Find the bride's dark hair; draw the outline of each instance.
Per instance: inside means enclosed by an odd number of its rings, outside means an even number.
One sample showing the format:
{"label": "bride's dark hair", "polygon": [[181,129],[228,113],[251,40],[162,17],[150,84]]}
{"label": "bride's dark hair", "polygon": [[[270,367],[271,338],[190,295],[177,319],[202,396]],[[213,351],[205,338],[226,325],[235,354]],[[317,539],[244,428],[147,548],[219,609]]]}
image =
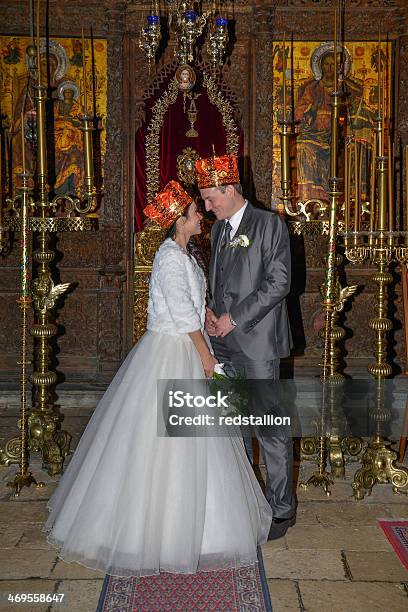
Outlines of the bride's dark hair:
{"label": "bride's dark hair", "polygon": [[[207,279],[208,279],[208,271],[204,256],[201,248],[196,240],[194,236],[192,236],[187,244],[187,250],[188,254],[194,258],[197,262],[204,272]],[[174,240],[176,233],[176,220],[166,231],[164,239],[170,238]],[[182,216],[186,218],[188,213],[188,207],[185,212]]]}

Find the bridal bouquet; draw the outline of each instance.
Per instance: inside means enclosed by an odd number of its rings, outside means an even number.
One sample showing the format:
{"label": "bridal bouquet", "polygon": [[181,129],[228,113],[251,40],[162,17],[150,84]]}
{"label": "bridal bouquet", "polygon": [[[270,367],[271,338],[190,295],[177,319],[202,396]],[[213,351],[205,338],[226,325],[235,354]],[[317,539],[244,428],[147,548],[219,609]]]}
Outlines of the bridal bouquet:
{"label": "bridal bouquet", "polygon": [[247,390],[243,384],[245,377],[239,373],[231,374],[227,374],[224,370],[224,364],[216,364],[214,369],[213,380],[220,381],[225,381],[227,389],[225,394],[228,395],[228,404],[230,408],[221,408],[220,412],[221,416],[248,415],[249,413],[249,395]]}

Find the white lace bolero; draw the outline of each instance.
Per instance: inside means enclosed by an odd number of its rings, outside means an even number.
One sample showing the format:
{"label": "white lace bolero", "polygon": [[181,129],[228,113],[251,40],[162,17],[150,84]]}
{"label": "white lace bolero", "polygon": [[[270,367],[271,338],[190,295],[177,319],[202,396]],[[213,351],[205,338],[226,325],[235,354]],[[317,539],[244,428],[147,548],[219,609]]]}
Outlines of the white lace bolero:
{"label": "white lace bolero", "polygon": [[169,237],[162,243],[155,256],[150,281],[149,292],[147,330],[172,334],[184,334],[204,328],[205,313],[206,282],[204,273],[194,258],[189,256],[181,247]]}

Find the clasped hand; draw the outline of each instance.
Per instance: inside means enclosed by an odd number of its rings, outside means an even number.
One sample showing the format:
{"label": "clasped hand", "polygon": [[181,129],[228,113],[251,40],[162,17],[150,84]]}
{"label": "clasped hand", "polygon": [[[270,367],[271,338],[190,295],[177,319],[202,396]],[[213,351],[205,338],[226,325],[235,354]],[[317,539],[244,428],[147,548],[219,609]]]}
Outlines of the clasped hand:
{"label": "clasped hand", "polygon": [[209,336],[224,337],[232,331],[234,330],[235,326],[231,323],[230,318],[228,313],[225,313],[217,317],[213,311],[207,307],[206,312],[205,328]]}

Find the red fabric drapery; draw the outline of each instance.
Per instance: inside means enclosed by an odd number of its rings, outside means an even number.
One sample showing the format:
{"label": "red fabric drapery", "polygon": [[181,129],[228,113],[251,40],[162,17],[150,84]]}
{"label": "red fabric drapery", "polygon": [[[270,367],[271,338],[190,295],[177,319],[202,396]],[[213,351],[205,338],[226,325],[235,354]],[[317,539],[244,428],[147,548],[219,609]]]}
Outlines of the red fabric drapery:
{"label": "red fabric drapery", "polygon": [[[210,100],[206,89],[200,84],[194,89],[194,93],[200,94],[195,101],[197,112],[197,120],[193,126],[200,136],[191,139],[185,135],[190,128],[187,112],[190,105],[190,99],[186,97],[185,104],[186,113],[184,110],[184,96],[180,90],[175,103],[170,105],[164,119],[160,135],[160,190],[171,179],[177,180],[177,158],[185,148],[190,147],[197,151],[200,156],[204,157],[212,155],[214,146],[217,155],[225,154],[227,141],[222,115],[218,109]],[[145,149],[147,128],[151,119],[153,105],[165,91],[174,76],[174,72],[162,84],[156,95],[146,102],[145,114],[146,119],[136,133],[135,150],[135,231],[140,231],[143,227],[144,219],[143,208],[147,205],[146,196],[147,191],[146,180],[146,160]],[[236,120],[236,126],[239,133],[239,156],[243,151],[243,133]]]}

